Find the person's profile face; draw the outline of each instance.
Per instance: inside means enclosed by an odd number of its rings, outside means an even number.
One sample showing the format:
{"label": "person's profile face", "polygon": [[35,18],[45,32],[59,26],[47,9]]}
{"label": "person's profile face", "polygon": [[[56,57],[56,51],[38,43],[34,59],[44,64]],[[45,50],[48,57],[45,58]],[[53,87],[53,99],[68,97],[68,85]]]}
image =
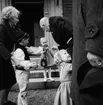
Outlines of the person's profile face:
{"label": "person's profile face", "polygon": [[49,26],[43,24],[41,27],[44,31],[49,32],[50,32]]}
{"label": "person's profile face", "polygon": [[19,21],[20,20],[16,17],[12,19],[12,23],[16,26]]}
{"label": "person's profile face", "polygon": [[12,18],[11,17],[10,21],[14,27],[15,26],[16,26],[19,21],[19,14],[15,13],[14,17],[13,15]]}
{"label": "person's profile face", "polygon": [[63,61],[67,62],[71,61],[71,57],[66,50],[63,50],[60,54]]}
{"label": "person's profile face", "polygon": [[23,39],[22,41],[24,46],[27,46],[29,43],[29,38],[27,39]]}
{"label": "person's profile face", "polygon": [[47,45],[47,40],[43,40],[41,43],[42,46],[47,47],[48,43]]}

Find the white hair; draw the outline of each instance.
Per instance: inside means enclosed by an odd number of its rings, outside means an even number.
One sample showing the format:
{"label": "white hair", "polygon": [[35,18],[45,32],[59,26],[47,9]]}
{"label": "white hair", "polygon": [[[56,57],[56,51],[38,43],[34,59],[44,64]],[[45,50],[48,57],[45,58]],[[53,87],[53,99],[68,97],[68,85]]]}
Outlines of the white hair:
{"label": "white hair", "polygon": [[58,51],[54,54],[54,61],[56,64],[60,64],[63,60],[63,58],[64,52],[68,52],[64,49],[62,49]]}
{"label": "white hair", "polygon": [[2,16],[1,14],[2,20],[4,20],[11,19],[17,17],[18,18],[20,14],[20,11],[15,8],[16,7],[10,6],[6,6],[8,7],[4,7],[2,11]]}
{"label": "white hair", "polygon": [[41,38],[40,39],[41,44],[43,42],[47,42],[47,38],[46,37],[43,37]]}
{"label": "white hair", "polygon": [[44,26],[49,25],[49,18],[48,17],[44,17],[40,19],[40,27],[42,28]]}

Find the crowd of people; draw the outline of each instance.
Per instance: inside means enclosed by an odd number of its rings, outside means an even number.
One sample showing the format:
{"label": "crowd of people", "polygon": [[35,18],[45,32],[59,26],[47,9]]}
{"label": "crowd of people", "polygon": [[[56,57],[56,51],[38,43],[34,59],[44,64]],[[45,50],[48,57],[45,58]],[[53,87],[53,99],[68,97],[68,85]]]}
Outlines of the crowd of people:
{"label": "crowd of people", "polygon": [[[48,68],[49,64],[48,56],[49,57],[50,55],[53,59],[55,65],[59,68],[60,72],[60,85],[57,90],[54,101],[53,105],[102,105],[103,103],[102,96],[103,98],[102,91],[98,95],[98,88],[103,87],[102,82],[102,70],[101,70],[103,66],[102,52],[102,36],[101,34],[97,36],[97,35],[102,31],[98,29],[99,25],[98,20],[96,24],[90,23],[88,21],[88,23],[85,29],[85,47],[83,51],[87,52],[86,53],[86,61],[81,63],[81,64],[78,68],[77,76],[71,74],[75,74],[74,72],[75,66],[74,62],[77,60],[75,56],[76,52],[75,46],[76,43],[74,39],[77,36],[73,36],[73,26],[71,22],[66,18],[61,16],[58,16],[44,17],[40,19],[40,26],[44,31],[49,32],[50,32],[53,38],[58,45],[59,46],[53,46],[52,50],[53,49],[57,50],[55,54],[52,54],[52,52],[49,47],[46,37],[42,37],[40,40],[40,44],[41,44],[39,47],[33,46],[28,47],[29,40],[30,38],[29,34],[16,27],[18,22],[19,22],[20,11],[15,8],[16,7],[10,6],[8,6],[3,8],[1,15],[0,32],[0,105],[16,105],[16,103],[14,103],[8,100],[8,95],[12,87],[15,83],[18,83],[19,88],[19,92],[17,102],[18,105],[30,105],[27,101],[27,85],[29,81],[29,72],[30,68],[32,68],[36,69],[39,65],[34,62],[31,62],[30,59],[29,54],[40,54],[41,61],[40,64],[44,68],[45,72],[44,75],[44,79],[45,83],[48,80],[47,75],[47,70],[48,70],[49,78],[51,81],[55,81],[54,80],[51,76],[51,72]],[[80,87],[76,90],[72,87],[75,86],[75,82],[71,80],[73,80],[74,76],[76,77],[78,87]],[[74,90],[75,92],[79,96],[78,101],[74,99],[72,94],[73,94]],[[97,19],[101,20],[101,14]],[[94,11],[90,13],[95,15]],[[90,14],[88,14],[92,17],[89,19],[93,18]],[[12,67],[14,63],[15,67]],[[96,77],[98,73],[99,77]],[[83,58],[78,58],[81,59]],[[6,77],[7,79],[4,78]]]}

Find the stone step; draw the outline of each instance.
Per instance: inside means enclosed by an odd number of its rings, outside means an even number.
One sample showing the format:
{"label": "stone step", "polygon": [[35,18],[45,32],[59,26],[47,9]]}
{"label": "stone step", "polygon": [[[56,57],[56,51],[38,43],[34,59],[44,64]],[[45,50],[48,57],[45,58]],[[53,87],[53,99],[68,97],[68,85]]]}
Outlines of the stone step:
{"label": "stone step", "polygon": [[[44,78],[45,69],[44,71],[44,69],[42,70],[31,70],[30,73],[30,78]],[[51,72],[51,77],[55,77],[53,78],[58,77],[59,77],[59,70],[50,70]],[[48,73],[47,73],[47,77],[48,77]],[[48,72],[48,70],[46,70],[47,72]]]}
{"label": "stone step", "polygon": [[[47,89],[58,88],[60,84],[59,78],[52,78],[56,81],[46,81],[46,82],[42,79],[44,78],[40,78],[38,79],[29,79],[29,82],[27,86],[27,90],[31,90],[40,89]],[[14,91],[19,91],[19,88],[17,82],[12,88],[11,90]]]}
{"label": "stone step", "polygon": [[[45,82],[44,80],[44,78],[31,78],[30,77],[29,82]],[[59,77],[53,77],[53,78],[55,82],[58,81],[59,81]],[[50,81],[48,77],[48,81],[45,81],[48,82],[52,82],[54,81]]]}

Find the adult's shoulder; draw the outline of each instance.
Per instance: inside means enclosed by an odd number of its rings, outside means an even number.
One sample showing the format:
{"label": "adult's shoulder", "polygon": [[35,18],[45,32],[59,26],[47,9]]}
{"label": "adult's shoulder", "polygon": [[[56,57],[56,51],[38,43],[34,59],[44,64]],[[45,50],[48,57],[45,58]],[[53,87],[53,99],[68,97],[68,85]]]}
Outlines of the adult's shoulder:
{"label": "adult's shoulder", "polygon": [[51,16],[50,18],[49,16],[49,21],[50,25],[54,26],[55,25],[60,23],[60,22],[64,23],[65,21],[63,17],[61,16]]}
{"label": "adult's shoulder", "polygon": [[6,31],[6,28],[4,24],[0,24],[0,32],[5,31]]}
{"label": "adult's shoulder", "polygon": [[72,23],[67,17],[59,16],[51,16],[50,18],[49,16],[49,21],[55,23],[59,22],[59,21],[63,22],[67,22],[67,23],[72,25]]}
{"label": "adult's shoulder", "polygon": [[66,27],[64,28],[67,28],[71,29],[72,32],[72,23],[68,18],[60,16],[52,16],[50,17],[49,18],[49,23],[51,27],[60,28],[60,27],[62,28]]}

